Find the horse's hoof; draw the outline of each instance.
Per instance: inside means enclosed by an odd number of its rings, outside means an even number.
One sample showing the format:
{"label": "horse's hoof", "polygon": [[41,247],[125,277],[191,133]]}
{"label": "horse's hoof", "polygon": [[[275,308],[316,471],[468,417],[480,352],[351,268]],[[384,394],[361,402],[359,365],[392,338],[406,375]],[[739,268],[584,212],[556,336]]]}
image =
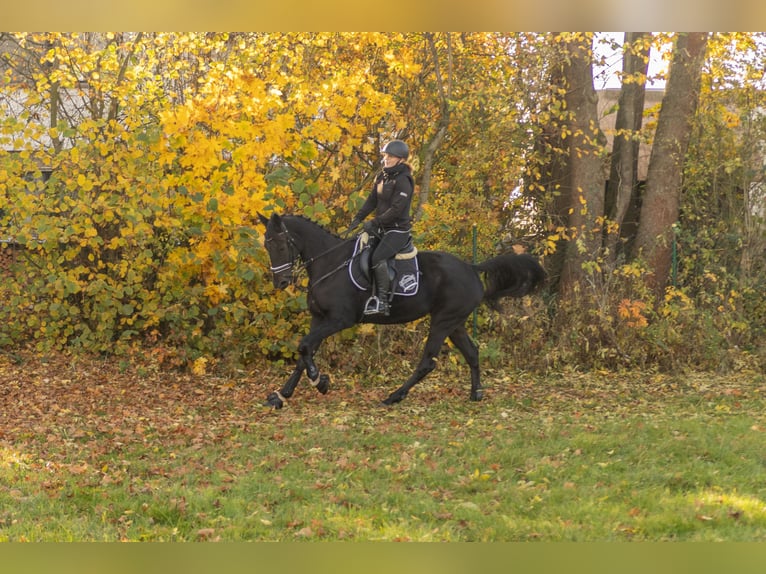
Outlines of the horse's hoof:
{"label": "horse's hoof", "polygon": [[319,371],[315,364],[312,363],[306,367],[306,373],[309,379],[312,381],[316,380],[319,375]]}
{"label": "horse's hoof", "polygon": [[264,406],[268,407],[272,407],[276,410],[283,408],[284,404],[283,400],[280,398],[276,392],[272,392],[267,398]]}
{"label": "horse's hoof", "polygon": [[330,378],[329,375],[323,374],[319,376],[319,380],[315,388],[323,395],[327,393],[329,389]]}
{"label": "horse's hoof", "polygon": [[478,390],[478,391],[471,393],[471,395],[470,399],[473,401],[479,401],[483,400],[484,396],[484,391],[482,390]]}
{"label": "horse's hoof", "polygon": [[403,397],[396,396],[394,395],[390,395],[390,396],[383,400],[382,403],[383,406],[391,406],[402,401]]}

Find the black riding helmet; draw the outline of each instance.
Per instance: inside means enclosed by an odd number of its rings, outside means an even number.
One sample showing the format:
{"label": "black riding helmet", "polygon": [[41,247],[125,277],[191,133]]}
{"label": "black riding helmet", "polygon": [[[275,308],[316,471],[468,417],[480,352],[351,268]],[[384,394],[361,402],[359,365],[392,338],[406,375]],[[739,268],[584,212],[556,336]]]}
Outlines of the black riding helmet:
{"label": "black riding helmet", "polygon": [[403,159],[407,159],[409,155],[409,149],[406,143],[400,140],[392,140],[385,145],[382,152]]}

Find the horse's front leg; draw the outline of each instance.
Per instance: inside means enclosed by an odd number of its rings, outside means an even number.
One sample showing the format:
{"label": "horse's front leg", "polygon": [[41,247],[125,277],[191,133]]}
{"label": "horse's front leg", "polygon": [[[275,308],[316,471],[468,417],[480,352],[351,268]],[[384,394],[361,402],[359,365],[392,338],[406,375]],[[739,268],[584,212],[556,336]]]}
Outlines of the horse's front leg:
{"label": "horse's front leg", "polygon": [[299,358],[296,365],[296,368],[280,390],[273,392],[268,395],[264,406],[274,407],[276,409],[281,409],[286,402],[286,399],[291,397],[305,369],[305,365],[303,359]]}
{"label": "horse's front leg", "polygon": [[267,398],[265,405],[280,409],[292,395],[304,371],[306,372],[312,384],[320,393],[324,394],[328,392],[330,379],[328,375],[320,374],[314,362],[313,357],[322,341],[330,335],[350,326],[354,323],[323,322],[314,318],[309,332],[301,341],[298,348],[299,358],[295,369],[280,391],[272,392]]}
{"label": "horse's front leg", "polygon": [[353,325],[353,321],[339,321],[313,318],[309,333],[304,337],[299,346],[299,350],[300,358],[305,366],[306,373],[312,385],[322,394],[326,394],[329,388],[330,377],[325,374],[321,374],[314,361],[314,356],[322,342],[330,336],[340,331]]}
{"label": "horse's front leg", "polygon": [[310,381],[311,385],[315,387],[321,394],[325,394],[328,392],[330,379],[327,374],[320,374],[319,371],[314,362],[313,356],[318,346],[319,342],[312,348],[307,346],[302,343],[299,348],[299,352],[301,356],[301,360],[306,366],[306,373]]}

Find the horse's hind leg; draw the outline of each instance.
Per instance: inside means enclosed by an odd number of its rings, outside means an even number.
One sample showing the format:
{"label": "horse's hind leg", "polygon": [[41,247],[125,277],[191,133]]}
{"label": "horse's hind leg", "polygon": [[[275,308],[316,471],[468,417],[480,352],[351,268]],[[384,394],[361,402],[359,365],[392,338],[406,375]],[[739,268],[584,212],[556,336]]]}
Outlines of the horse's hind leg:
{"label": "horse's hind leg", "polygon": [[449,338],[462,354],[466,361],[470,369],[471,375],[471,388],[470,399],[474,401],[482,400],[483,396],[483,391],[480,380],[479,359],[479,354],[478,349],[469,336],[464,326],[461,325],[450,334]]}
{"label": "horse's hind leg", "polygon": [[445,335],[442,329],[436,329],[432,323],[431,329],[420,361],[415,371],[412,375],[402,386],[392,393],[383,402],[384,405],[391,405],[400,402],[404,399],[412,388],[434,369],[436,365],[435,358],[438,354],[445,340]]}

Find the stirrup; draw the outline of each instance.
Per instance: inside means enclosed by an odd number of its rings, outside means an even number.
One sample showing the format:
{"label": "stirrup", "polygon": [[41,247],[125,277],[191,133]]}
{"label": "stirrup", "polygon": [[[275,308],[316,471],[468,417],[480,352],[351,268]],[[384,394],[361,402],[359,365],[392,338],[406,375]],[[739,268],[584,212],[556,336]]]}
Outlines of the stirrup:
{"label": "stirrup", "polygon": [[371,296],[367,301],[365,305],[364,311],[363,311],[365,315],[381,314],[388,315],[389,313],[389,307],[388,302],[382,299],[377,296]]}

